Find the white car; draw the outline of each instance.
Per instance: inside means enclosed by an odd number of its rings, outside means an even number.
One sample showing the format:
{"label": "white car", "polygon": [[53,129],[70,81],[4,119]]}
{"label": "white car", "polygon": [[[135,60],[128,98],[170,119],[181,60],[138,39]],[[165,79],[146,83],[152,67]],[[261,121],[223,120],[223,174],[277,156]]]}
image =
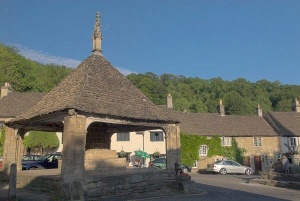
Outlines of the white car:
{"label": "white car", "polygon": [[235,161],[231,160],[219,160],[221,161],[217,161],[212,164],[208,164],[207,167],[206,171],[211,172],[215,172],[224,175],[228,173],[233,173],[242,174],[251,175],[253,171],[250,167],[246,166],[244,166]]}

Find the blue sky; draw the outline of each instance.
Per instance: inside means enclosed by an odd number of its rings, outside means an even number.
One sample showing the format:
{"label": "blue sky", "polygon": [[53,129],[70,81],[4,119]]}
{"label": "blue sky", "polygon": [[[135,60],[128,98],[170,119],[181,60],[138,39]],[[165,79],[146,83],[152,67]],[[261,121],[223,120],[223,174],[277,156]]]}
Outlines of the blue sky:
{"label": "blue sky", "polygon": [[234,80],[238,78],[244,78],[250,82],[265,79],[273,82],[277,80],[284,84],[293,84],[300,85],[300,0],[150,0],[96,0],[92,1],[66,0],[22,0],[0,0],[0,42],[18,47],[25,56],[43,63],[51,62],[75,67],[91,54],[92,44],[91,40],[96,12],[101,12],[101,23],[103,38],[102,48],[104,57],[124,74],[132,72],[139,73],[152,72],[158,75],[164,73],[209,79],[219,77],[225,80]]}

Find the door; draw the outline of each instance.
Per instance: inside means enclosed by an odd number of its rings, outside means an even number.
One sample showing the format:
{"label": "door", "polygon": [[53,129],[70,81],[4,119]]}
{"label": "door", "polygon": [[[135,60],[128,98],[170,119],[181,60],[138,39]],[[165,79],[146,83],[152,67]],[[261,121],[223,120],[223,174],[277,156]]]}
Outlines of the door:
{"label": "door", "polygon": [[254,156],[255,170],[256,171],[262,171],[261,156]]}

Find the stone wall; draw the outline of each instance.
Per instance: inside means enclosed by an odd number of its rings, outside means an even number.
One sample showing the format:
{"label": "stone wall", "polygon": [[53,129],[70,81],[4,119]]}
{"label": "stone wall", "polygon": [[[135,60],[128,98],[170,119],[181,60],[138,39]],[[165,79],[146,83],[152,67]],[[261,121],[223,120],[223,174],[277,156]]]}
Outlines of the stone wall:
{"label": "stone wall", "polygon": [[[141,199],[145,193],[171,192],[172,183],[175,181],[175,176],[174,171],[163,170],[143,168],[137,168],[133,169],[129,169],[122,171],[89,171],[85,173],[84,180],[84,186],[86,186],[85,193],[85,201],[95,201],[104,198],[115,198],[127,196],[141,195]],[[60,177],[60,171],[56,169],[49,170],[23,171],[18,173],[17,182],[17,187],[30,189],[34,191],[43,191],[53,195],[54,194],[62,200],[65,195],[61,186],[62,185],[62,181]]]}
{"label": "stone wall", "polygon": [[104,170],[121,169],[125,169],[127,165],[126,160],[126,158],[118,158],[117,152],[115,150],[101,149],[91,149],[85,151],[85,163],[84,161],[85,170]]}
{"label": "stone wall", "polygon": [[94,174],[90,176],[85,177],[85,183],[87,187],[87,194],[86,196],[87,200],[98,200],[101,198],[115,197],[114,198],[133,195],[142,194],[149,192],[167,191],[170,190],[170,186],[172,181],[174,181],[174,171],[158,170],[145,170],[141,169],[140,171],[133,171],[130,173],[123,174],[105,175],[101,174],[97,175]]}
{"label": "stone wall", "polygon": [[278,135],[273,137],[262,137],[262,145],[263,146],[259,147],[254,146],[253,137],[235,137],[239,147],[245,149],[246,151],[245,156],[257,155],[257,156],[261,155],[276,156],[274,155],[280,152],[280,143]]}

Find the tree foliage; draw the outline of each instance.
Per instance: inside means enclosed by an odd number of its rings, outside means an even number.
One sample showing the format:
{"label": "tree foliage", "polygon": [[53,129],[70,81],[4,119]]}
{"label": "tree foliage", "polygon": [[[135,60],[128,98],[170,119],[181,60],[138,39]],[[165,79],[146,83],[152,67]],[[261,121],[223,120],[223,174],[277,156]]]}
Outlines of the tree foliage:
{"label": "tree foliage", "polygon": [[300,99],[300,86],[296,85],[283,85],[278,81],[272,82],[265,80],[260,80],[253,84],[242,77],[232,81],[224,81],[221,77],[205,80],[198,78],[187,78],[181,75],[177,76],[170,74],[163,74],[159,76],[152,73],[146,73],[144,74],[131,74],[126,77],[157,105],[166,105],[166,98],[169,93],[173,96],[173,106],[175,110],[192,112],[196,113],[203,112],[208,112],[212,113],[217,112],[219,101],[219,99],[222,99],[225,107],[226,114],[247,115],[254,114],[258,104],[262,107],[263,111],[291,111],[292,101],[296,98]]}
{"label": "tree foliage", "polygon": [[0,134],[0,158],[2,158],[3,154],[4,146],[5,134],[5,130],[6,129],[2,128]]}
{"label": "tree foliage", "polygon": [[25,58],[24,56],[20,55],[19,51],[15,48],[6,46],[0,43],[0,83],[2,87],[5,82],[10,82],[14,90],[20,92],[29,92],[27,91],[36,92],[46,92],[50,90],[55,86],[67,75],[73,70],[65,66],[61,66],[50,64],[44,65],[34,61]]}
{"label": "tree foliage", "polygon": [[55,132],[50,132],[32,131],[31,131],[28,136],[25,136],[24,142],[24,146],[27,148],[33,149],[40,153],[43,153],[45,149],[46,150],[49,150],[54,148],[58,146],[59,144],[59,140]]}

